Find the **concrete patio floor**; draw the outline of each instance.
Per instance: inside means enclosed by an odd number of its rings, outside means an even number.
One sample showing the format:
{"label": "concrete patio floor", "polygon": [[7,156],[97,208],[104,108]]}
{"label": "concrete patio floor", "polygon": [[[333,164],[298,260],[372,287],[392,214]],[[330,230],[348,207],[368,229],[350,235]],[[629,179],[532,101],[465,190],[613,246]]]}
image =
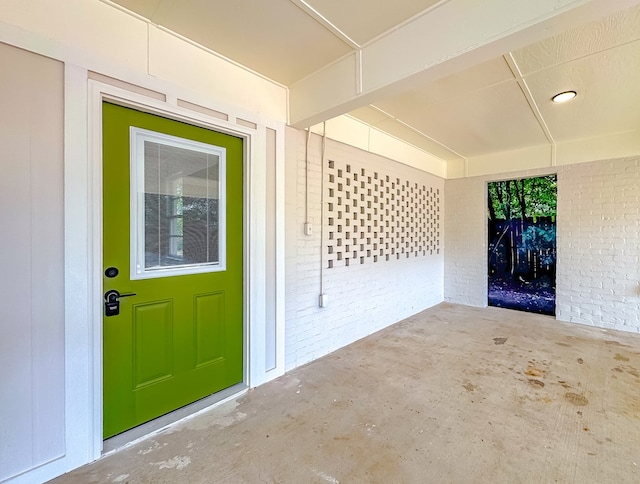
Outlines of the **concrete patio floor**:
{"label": "concrete patio floor", "polygon": [[443,303],[291,372],[244,395],[180,423],[144,441],[56,479],[54,483],[352,483],[607,483],[640,482],[640,335],[559,322],[550,317],[494,308],[479,309]]}

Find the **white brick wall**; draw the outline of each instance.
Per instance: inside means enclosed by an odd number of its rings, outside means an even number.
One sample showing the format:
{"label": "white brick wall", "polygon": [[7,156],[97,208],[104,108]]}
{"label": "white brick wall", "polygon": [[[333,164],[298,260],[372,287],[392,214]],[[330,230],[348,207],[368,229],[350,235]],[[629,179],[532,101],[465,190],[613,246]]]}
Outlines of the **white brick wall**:
{"label": "white brick wall", "polygon": [[559,191],[558,240],[557,313],[559,319],[610,328],[640,332],[640,157],[626,159],[580,164],[564,167],[559,173]]}
{"label": "white brick wall", "polygon": [[[308,210],[313,229],[313,236],[304,236],[303,229],[305,218],[305,132],[288,128],[286,139],[287,153],[286,234],[286,366],[288,370],[317,358],[442,301],[443,295],[444,180],[404,165],[331,140],[327,140],[325,158],[325,214],[324,231],[321,236],[321,138],[313,135],[309,151],[309,172],[308,176],[309,196]],[[360,263],[361,253],[347,266],[328,251],[330,229],[336,231],[337,219],[331,228],[328,224],[329,160],[334,160],[336,169],[348,165],[360,173],[363,168],[367,175],[392,176],[411,183],[439,190],[440,204],[440,251],[421,253],[416,257],[414,250],[407,259],[406,251],[398,257],[379,257],[377,263],[365,255],[364,263]],[[322,271],[323,291],[328,295],[328,305],[324,308],[318,307]],[[350,238],[360,238],[360,234],[351,233]],[[333,268],[328,267],[328,260],[334,260]],[[372,248],[373,241],[364,250]]]}
{"label": "white brick wall", "polygon": [[485,306],[487,298],[487,271],[486,258],[487,244],[486,211],[485,207],[487,198],[485,178],[463,178],[445,181],[445,231],[444,300],[474,306]]}
{"label": "white brick wall", "polygon": [[640,157],[578,164],[547,169],[445,181],[445,231],[447,235],[445,257],[445,301],[478,306],[486,305],[487,270],[486,261],[486,181],[539,175],[556,172],[558,176],[558,202],[557,235],[558,252],[556,290],[557,319],[640,333]]}

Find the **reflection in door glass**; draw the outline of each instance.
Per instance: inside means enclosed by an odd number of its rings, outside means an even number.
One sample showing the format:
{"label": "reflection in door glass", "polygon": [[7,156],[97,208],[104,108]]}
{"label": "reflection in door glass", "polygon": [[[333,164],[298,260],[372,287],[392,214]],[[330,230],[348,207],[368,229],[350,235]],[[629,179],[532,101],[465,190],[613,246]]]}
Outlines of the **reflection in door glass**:
{"label": "reflection in door glass", "polygon": [[132,270],[133,277],[149,277],[224,269],[224,160],[225,152],[223,148],[132,128],[132,214]]}
{"label": "reflection in door glass", "polygon": [[219,262],[218,233],[218,156],[176,147],[163,145],[155,142],[145,141],[145,266],[147,270],[169,266],[214,263]]}

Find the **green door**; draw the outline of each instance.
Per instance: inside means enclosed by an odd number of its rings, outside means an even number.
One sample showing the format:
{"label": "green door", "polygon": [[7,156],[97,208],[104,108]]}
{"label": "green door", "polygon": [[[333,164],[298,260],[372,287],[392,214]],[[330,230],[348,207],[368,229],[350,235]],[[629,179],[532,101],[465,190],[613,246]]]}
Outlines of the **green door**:
{"label": "green door", "polygon": [[105,304],[103,310],[103,363],[104,439],[243,381],[243,240],[242,231],[243,141],[239,138],[104,102],[103,108],[103,251]]}

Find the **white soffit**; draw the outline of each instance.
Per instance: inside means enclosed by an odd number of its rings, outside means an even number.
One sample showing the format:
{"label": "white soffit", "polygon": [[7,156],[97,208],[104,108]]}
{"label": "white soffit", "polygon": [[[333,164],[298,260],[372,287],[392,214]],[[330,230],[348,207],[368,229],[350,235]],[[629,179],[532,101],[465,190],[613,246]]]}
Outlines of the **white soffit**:
{"label": "white soffit", "polygon": [[348,114],[368,124],[373,125],[392,118],[390,115],[381,111],[373,106],[364,106],[348,113]]}
{"label": "white soffit", "polygon": [[374,127],[402,140],[435,156],[446,161],[462,160],[463,158],[438,142],[419,132],[400,121],[395,119],[387,119],[376,124]]}
{"label": "white soffit", "polygon": [[[640,104],[640,6],[637,5],[553,37],[513,53],[513,57],[519,68],[538,108],[554,140],[558,142],[632,131],[640,129],[640,112],[637,108]],[[552,95],[565,90],[576,90],[579,94],[572,102],[562,105],[557,105],[550,102]]]}
{"label": "white soffit", "polygon": [[309,0],[305,2],[314,9],[358,44],[362,45],[414,16],[435,5],[442,2],[442,0],[399,0],[379,2],[372,2],[368,0]]}
{"label": "white soffit", "polygon": [[406,97],[410,96],[411,102],[418,99],[420,103],[440,103],[445,105],[461,96],[469,96],[474,92],[483,90],[494,85],[515,80],[514,76],[503,57],[498,57],[465,70],[411,90],[407,91],[400,95],[388,98],[381,102],[373,103],[377,106],[393,115],[395,103],[401,105]]}
{"label": "white soffit", "polygon": [[[453,159],[441,151],[426,147],[435,140],[464,157],[474,157],[551,143],[545,135],[541,122],[546,126],[553,141],[558,142],[620,132],[628,132],[640,129],[640,112],[635,107],[640,105],[640,25],[640,6],[636,6],[555,36],[513,53],[514,62],[525,81],[519,85],[513,82],[515,78],[503,56],[403,94],[375,102],[373,106],[428,136],[423,144],[413,138],[410,142],[448,161]],[[555,105],[549,101],[552,95],[567,89],[576,89],[579,94],[577,99],[565,105]],[[390,123],[366,119],[365,111],[355,110],[352,115],[384,130]],[[532,107],[527,101],[523,89],[531,90]],[[498,86],[508,82],[511,87]]]}
{"label": "white soffit", "polygon": [[535,2],[514,2],[510,0],[493,0],[489,2],[471,2],[464,0],[448,0],[396,27],[362,47],[362,56],[352,62],[350,75],[345,77],[343,65],[329,64],[319,71],[289,86],[290,100],[290,123],[296,127],[302,127],[365,105],[375,103],[378,98],[391,95],[417,85],[439,79],[533,42],[621,9],[630,4],[637,4],[637,0],[539,0]]}
{"label": "white soffit", "polygon": [[400,139],[443,160],[447,161],[462,160],[463,158],[437,141],[409,126],[403,122],[378,109],[373,106],[366,106],[347,114],[377,129]]}
{"label": "white soffit", "polygon": [[[640,86],[640,0],[546,0],[518,5],[502,0],[479,4],[462,0],[405,0],[374,2],[363,0],[238,0],[231,2],[212,0],[114,0],[121,5],[159,25],[191,39],[290,88],[291,113],[293,125],[363,105],[348,115],[447,161],[452,161],[584,138],[640,130]],[[552,105],[549,99],[555,93],[568,89],[577,89],[578,99],[564,105]],[[553,36],[524,48],[522,39],[542,39],[544,32]],[[362,47],[362,58],[358,57],[349,39]],[[459,28],[470,16],[476,19],[464,28]]]}
{"label": "white soffit", "polygon": [[525,48],[513,52],[512,55],[520,70],[524,75],[571,61],[622,45],[640,39],[640,4],[604,18],[570,30]]}
{"label": "white soffit", "polygon": [[115,2],[145,17],[157,24],[194,41],[269,78],[286,85],[311,73],[351,51],[350,47],[309,15],[289,0],[236,0],[228,2],[201,0],[154,0],[155,8],[140,0],[118,0]]}
{"label": "white soffit", "polygon": [[[407,122],[414,127],[428,134],[464,157],[477,156],[493,152],[512,150],[527,146],[533,146],[548,143],[547,138],[532,112],[516,80],[494,85],[482,90],[460,95],[447,103],[432,104],[424,106],[422,116]],[[399,116],[404,120],[410,114]]]}
{"label": "white soffit", "polygon": [[496,151],[514,150],[520,147],[544,144],[547,140],[512,73],[502,57],[446,78],[419,89],[376,103],[377,107],[424,133],[456,153],[464,157],[477,156]]}
{"label": "white soffit", "polygon": [[115,0],[114,3],[118,4],[132,11],[145,18],[149,19],[153,19],[154,15],[162,1],[163,0]]}
{"label": "white soffit", "polygon": [[[640,40],[625,45],[532,74],[524,78],[555,141],[564,141],[640,129]],[[567,104],[555,104],[550,101],[552,95],[568,89],[576,90],[579,95]]]}

